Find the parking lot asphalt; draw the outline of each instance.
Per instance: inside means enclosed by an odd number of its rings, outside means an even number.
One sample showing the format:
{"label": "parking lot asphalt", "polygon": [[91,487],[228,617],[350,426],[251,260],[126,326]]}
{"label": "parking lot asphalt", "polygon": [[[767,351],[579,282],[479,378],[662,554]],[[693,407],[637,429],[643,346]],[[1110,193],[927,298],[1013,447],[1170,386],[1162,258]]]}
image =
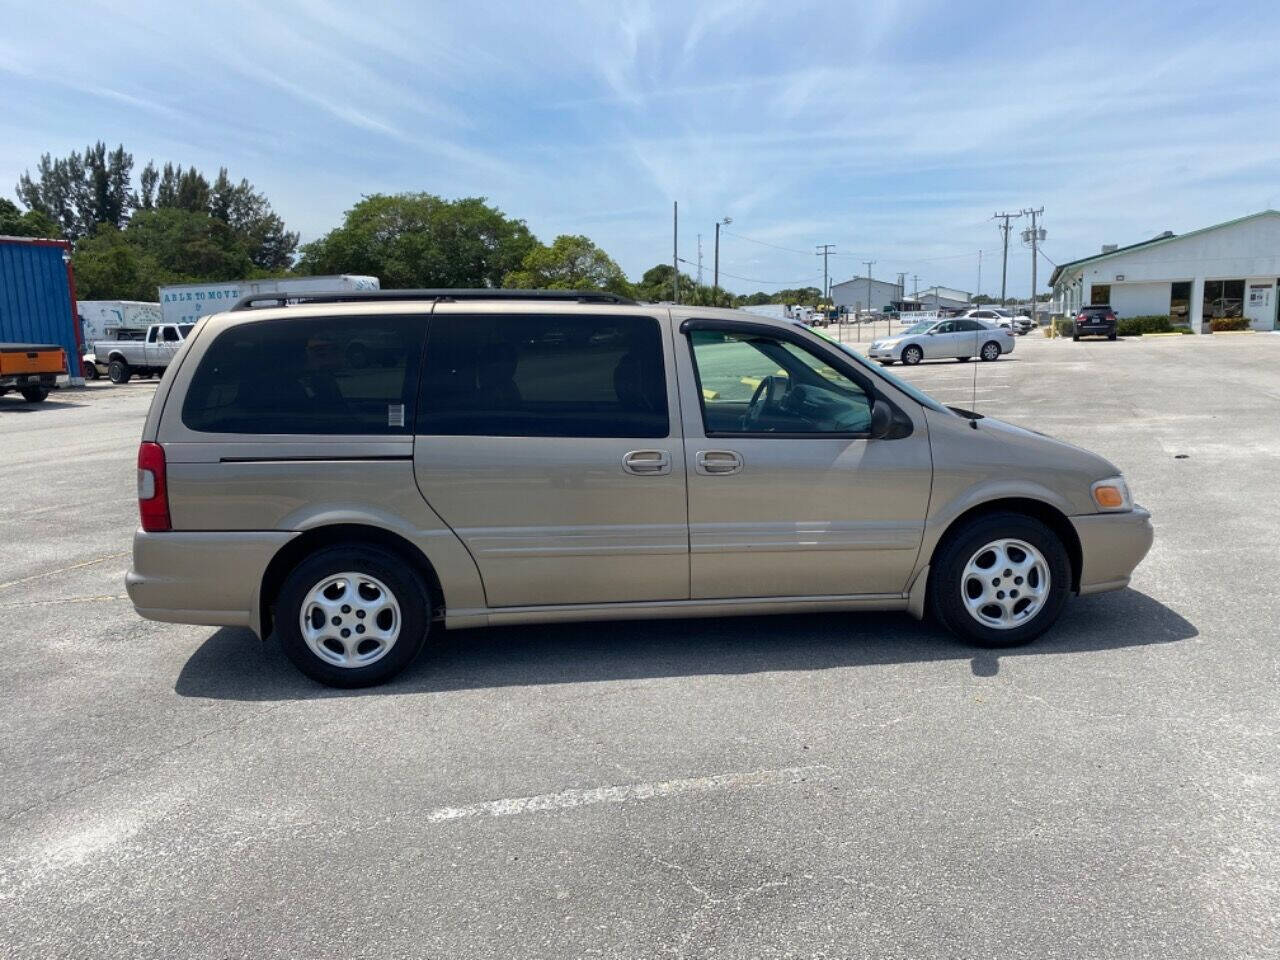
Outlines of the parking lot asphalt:
{"label": "parking lot asphalt", "polygon": [[393,685],[352,694],[317,687],[247,631],[142,622],[125,598],[137,440],[153,384],[94,385],[31,407],[0,397],[5,545],[0,570],[0,957],[33,957],[1063,957],[1264,957],[1280,952],[1280,335],[1069,342],[1031,336],[998,363],[925,363],[904,375],[940,398],[1093,448],[1118,464],[1154,518],[1157,542],[1127,591],[1074,600],[1055,630],[1029,648],[979,652],[903,615],[844,615],[526,627],[449,633]]}

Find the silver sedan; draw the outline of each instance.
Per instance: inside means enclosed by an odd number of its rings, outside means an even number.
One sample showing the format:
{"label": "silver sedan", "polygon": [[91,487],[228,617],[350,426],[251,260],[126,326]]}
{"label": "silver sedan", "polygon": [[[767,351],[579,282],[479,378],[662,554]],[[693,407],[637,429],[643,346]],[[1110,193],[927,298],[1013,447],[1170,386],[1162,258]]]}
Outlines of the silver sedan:
{"label": "silver sedan", "polygon": [[874,341],[869,348],[868,356],[886,365],[899,361],[906,365],[915,365],[923,360],[948,359],[967,361],[973,357],[978,357],[985,361],[993,361],[1015,349],[1015,337],[1010,331],[979,320],[968,318],[922,321],[898,334]]}

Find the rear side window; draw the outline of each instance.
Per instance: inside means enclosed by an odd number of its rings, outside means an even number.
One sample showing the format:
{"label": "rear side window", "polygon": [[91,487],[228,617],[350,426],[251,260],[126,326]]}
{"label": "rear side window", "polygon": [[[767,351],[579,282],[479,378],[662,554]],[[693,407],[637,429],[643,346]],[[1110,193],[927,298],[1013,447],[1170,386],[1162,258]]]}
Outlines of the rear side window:
{"label": "rear side window", "polygon": [[182,422],[191,430],[214,433],[350,435],[396,435],[410,432],[425,317],[344,317],[271,320],[238,325],[221,332],[205,353],[187,391],[182,410]]}
{"label": "rear side window", "polygon": [[431,320],[418,412],[418,433],[432,435],[654,438],[667,437],[670,433],[660,325],[652,317],[525,314],[492,316],[435,314]]}

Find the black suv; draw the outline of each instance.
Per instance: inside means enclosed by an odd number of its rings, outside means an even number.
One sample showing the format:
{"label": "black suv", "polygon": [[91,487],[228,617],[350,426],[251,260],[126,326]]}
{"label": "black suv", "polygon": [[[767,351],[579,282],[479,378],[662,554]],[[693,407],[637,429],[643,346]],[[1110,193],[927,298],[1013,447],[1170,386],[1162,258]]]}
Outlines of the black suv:
{"label": "black suv", "polygon": [[1115,340],[1117,335],[1117,319],[1115,313],[1109,305],[1086,305],[1081,308],[1074,320],[1073,340],[1078,341],[1081,336],[1105,336],[1109,340]]}

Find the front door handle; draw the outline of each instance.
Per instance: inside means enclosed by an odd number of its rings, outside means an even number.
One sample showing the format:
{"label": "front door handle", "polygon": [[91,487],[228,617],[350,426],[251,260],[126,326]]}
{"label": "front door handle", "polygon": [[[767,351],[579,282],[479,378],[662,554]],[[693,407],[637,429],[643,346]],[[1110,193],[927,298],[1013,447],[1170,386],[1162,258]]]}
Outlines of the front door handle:
{"label": "front door handle", "polygon": [[622,465],[624,471],[637,476],[660,475],[668,475],[671,470],[671,460],[670,455],[667,451],[659,450],[637,450],[628,452],[623,458]]}
{"label": "front door handle", "polygon": [[738,453],[728,450],[706,450],[697,452],[695,459],[695,466],[696,472],[706,475],[725,475],[737,473],[743,468],[743,459]]}

